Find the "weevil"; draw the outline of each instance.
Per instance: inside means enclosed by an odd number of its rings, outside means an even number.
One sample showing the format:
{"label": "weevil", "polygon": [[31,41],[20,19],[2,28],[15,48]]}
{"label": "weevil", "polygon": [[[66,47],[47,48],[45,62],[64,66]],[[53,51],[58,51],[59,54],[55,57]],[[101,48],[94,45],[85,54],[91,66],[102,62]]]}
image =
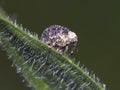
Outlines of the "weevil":
{"label": "weevil", "polygon": [[70,45],[72,44],[73,46],[70,53],[73,54],[76,49],[77,44],[78,40],[78,38],[76,34],[68,29],[69,28],[59,25],[52,25],[50,26],[44,30],[42,34],[40,39],[45,43],[49,45],[51,47],[55,48],[58,52],[62,54],[66,54],[67,50],[68,52],[69,46]]}

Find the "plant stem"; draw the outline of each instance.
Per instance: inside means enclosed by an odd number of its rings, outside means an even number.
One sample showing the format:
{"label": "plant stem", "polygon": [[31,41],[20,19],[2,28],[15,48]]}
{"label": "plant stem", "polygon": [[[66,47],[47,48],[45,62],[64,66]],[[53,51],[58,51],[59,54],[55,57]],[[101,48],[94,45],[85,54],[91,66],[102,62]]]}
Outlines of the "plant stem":
{"label": "plant stem", "polygon": [[7,53],[9,57],[17,68],[17,72],[21,73],[24,77],[25,79],[32,88],[36,90],[106,90],[105,84],[101,84],[99,80],[94,76],[95,74],[90,75],[89,72],[90,71],[87,71],[85,67],[82,67],[82,65],[78,65],[78,63],[74,61],[70,58],[64,55],[58,53],[55,49],[51,48],[49,48],[46,44],[39,40],[38,35],[29,31],[30,30],[24,30],[10,20],[5,17],[0,16],[0,43],[3,47]]}

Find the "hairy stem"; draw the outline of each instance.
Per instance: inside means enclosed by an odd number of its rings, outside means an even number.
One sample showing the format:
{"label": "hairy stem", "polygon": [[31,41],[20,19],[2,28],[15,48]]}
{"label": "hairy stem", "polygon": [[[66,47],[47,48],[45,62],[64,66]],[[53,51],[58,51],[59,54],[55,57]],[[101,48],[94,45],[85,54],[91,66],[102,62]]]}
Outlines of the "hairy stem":
{"label": "hairy stem", "polygon": [[38,35],[35,33],[30,32],[29,30],[25,30],[20,27],[14,23],[12,21],[1,15],[0,18],[0,43],[3,47],[6,52],[11,59],[13,63],[16,67],[17,68],[17,72],[21,73],[30,86],[35,90],[106,90],[105,84],[101,84],[98,78],[93,74],[91,75],[87,69],[77,62],[76,62],[70,58],[67,57],[67,56],[59,54],[55,49],[51,48],[50,48],[44,43],[40,41]]}

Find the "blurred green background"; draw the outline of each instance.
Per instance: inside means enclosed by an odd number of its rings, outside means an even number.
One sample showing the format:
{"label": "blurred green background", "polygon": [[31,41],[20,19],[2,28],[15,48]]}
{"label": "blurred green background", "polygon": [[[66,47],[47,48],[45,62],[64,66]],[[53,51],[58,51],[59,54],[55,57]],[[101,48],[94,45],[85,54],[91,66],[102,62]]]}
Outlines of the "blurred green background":
{"label": "blurred green background", "polygon": [[[25,27],[29,29],[34,32],[36,32],[40,35],[45,28],[50,25],[55,24],[59,24],[65,26],[69,28],[73,31],[76,32],[79,38],[78,49],[78,53],[76,56],[77,60],[79,59],[90,71],[94,71],[96,75],[100,78],[102,82],[104,82],[109,90],[120,90],[120,5],[120,1],[112,0],[0,0],[0,4],[8,14],[14,18],[17,18],[17,22],[23,24],[23,27]],[[7,59],[7,56],[5,52],[3,52],[1,46],[0,48],[0,90],[30,90],[32,89],[26,87],[26,84],[22,82],[23,78],[23,77],[16,73],[16,72],[15,68],[11,68],[12,63],[11,61]]]}

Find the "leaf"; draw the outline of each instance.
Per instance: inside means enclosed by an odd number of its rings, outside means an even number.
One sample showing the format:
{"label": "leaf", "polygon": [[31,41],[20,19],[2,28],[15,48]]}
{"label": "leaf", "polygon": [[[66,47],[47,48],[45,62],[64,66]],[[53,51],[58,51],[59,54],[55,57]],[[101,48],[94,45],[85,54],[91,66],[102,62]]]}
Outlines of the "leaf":
{"label": "leaf", "polygon": [[0,15],[0,43],[4,49],[7,53],[8,57],[12,60],[13,64],[15,65],[17,69],[17,73],[20,73],[28,83],[34,90],[106,90],[106,88],[105,84],[101,84],[98,78],[93,74],[91,75],[88,70],[84,67],[78,62],[76,62],[70,58],[57,52],[55,49],[49,47],[46,44],[39,40],[39,36],[35,33],[31,32],[28,30],[24,29],[16,24],[16,22],[13,22],[5,16]]}

